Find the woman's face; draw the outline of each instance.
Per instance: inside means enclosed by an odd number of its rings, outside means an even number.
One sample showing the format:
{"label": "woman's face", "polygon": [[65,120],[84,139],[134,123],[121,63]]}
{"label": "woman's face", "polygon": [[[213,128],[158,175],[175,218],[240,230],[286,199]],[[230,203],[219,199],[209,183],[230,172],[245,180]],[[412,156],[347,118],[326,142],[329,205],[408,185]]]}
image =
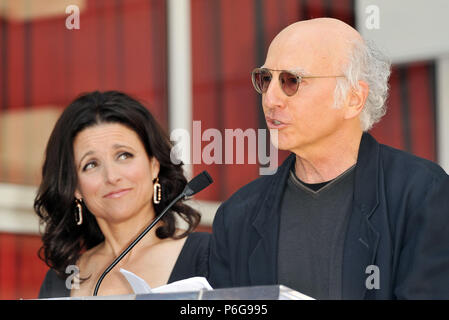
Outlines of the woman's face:
{"label": "woman's face", "polygon": [[134,131],[123,125],[115,123],[108,123],[89,127],[78,133],[73,143],[75,165],[78,179],[78,185],[74,196],[78,199],[82,198],[88,209],[99,219],[103,219],[111,223],[119,223],[137,215],[143,215],[154,214],[152,201],[153,189],[153,181],[159,174],[159,163],[155,158],[149,159],[142,142]]}

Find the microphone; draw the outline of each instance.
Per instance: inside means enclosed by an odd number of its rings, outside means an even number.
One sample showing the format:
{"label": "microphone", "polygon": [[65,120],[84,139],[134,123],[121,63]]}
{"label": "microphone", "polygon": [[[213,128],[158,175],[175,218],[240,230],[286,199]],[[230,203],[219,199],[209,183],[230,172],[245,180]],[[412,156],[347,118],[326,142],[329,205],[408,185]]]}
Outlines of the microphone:
{"label": "microphone", "polygon": [[181,199],[192,196],[210,185],[213,181],[207,171],[204,171],[198,175],[191,180],[185,187],[182,193],[177,196],[144,230],[138,236],[112,263],[107,267],[100,277],[96,284],[94,291],[93,296],[97,296],[98,291],[102,281],[105,277],[141,239],[145,236],[164,215],[173,205]]}
{"label": "microphone", "polygon": [[211,184],[213,181],[209,174],[208,175],[207,171],[204,171],[198,175],[191,180],[186,186],[184,189],[183,194],[187,197],[189,197],[199,192]]}

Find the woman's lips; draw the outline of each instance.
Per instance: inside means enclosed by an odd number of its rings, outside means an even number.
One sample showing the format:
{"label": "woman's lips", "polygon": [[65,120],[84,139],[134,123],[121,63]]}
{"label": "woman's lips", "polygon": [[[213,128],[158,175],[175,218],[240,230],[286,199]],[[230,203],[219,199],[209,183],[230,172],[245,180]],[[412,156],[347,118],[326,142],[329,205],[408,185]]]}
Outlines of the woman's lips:
{"label": "woman's lips", "polygon": [[128,193],[131,189],[132,188],[127,188],[129,189],[122,189],[115,191],[109,193],[104,196],[104,198],[115,199],[113,198],[118,198]]}

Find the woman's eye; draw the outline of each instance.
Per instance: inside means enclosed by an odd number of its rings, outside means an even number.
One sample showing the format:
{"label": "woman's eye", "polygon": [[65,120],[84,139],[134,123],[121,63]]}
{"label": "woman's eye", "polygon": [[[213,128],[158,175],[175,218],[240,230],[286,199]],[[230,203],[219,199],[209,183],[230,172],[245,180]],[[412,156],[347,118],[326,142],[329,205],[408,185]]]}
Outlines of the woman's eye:
{"label": "woman's eye", "polygon": [[87,163],[83,168],[83,172],[84,171],[94,168],[96,165],[96,163],[92,161],[92,162]]}
{"label": "woman's eye", "polygon": [[124,160],[129,158],[132,157],[132,154],[131,154],[127,152],[123,152],[125,153],[121,153],[118,158],[121,160]]}

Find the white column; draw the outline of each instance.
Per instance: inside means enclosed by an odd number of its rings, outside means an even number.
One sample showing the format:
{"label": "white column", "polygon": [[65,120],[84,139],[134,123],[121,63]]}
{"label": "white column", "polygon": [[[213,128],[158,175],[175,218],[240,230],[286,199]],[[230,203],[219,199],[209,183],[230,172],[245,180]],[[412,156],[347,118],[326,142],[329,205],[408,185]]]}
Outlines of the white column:
{"label": "white column", "polygon": [[438,162],[449,175],[449,56],[438,58],[436,63],[437,101],[437,124],[437,139],[438,143],[437,147],[438,153]]}
{"label": "white column", "polygon": [[[169,134],[176,129],[183,129],[190,133],[190,137],[192,137],[192,73],[191,66],[192,62],[191,55],[191,30],[190,7],[190,0],[167,0],[168,28],[168,71],[169,123]],[[188,180],[192,177],[193,171],[192,165],[186,164],[184,167],[185,174]],[[186,163],[185,158],[182,162]]]}

